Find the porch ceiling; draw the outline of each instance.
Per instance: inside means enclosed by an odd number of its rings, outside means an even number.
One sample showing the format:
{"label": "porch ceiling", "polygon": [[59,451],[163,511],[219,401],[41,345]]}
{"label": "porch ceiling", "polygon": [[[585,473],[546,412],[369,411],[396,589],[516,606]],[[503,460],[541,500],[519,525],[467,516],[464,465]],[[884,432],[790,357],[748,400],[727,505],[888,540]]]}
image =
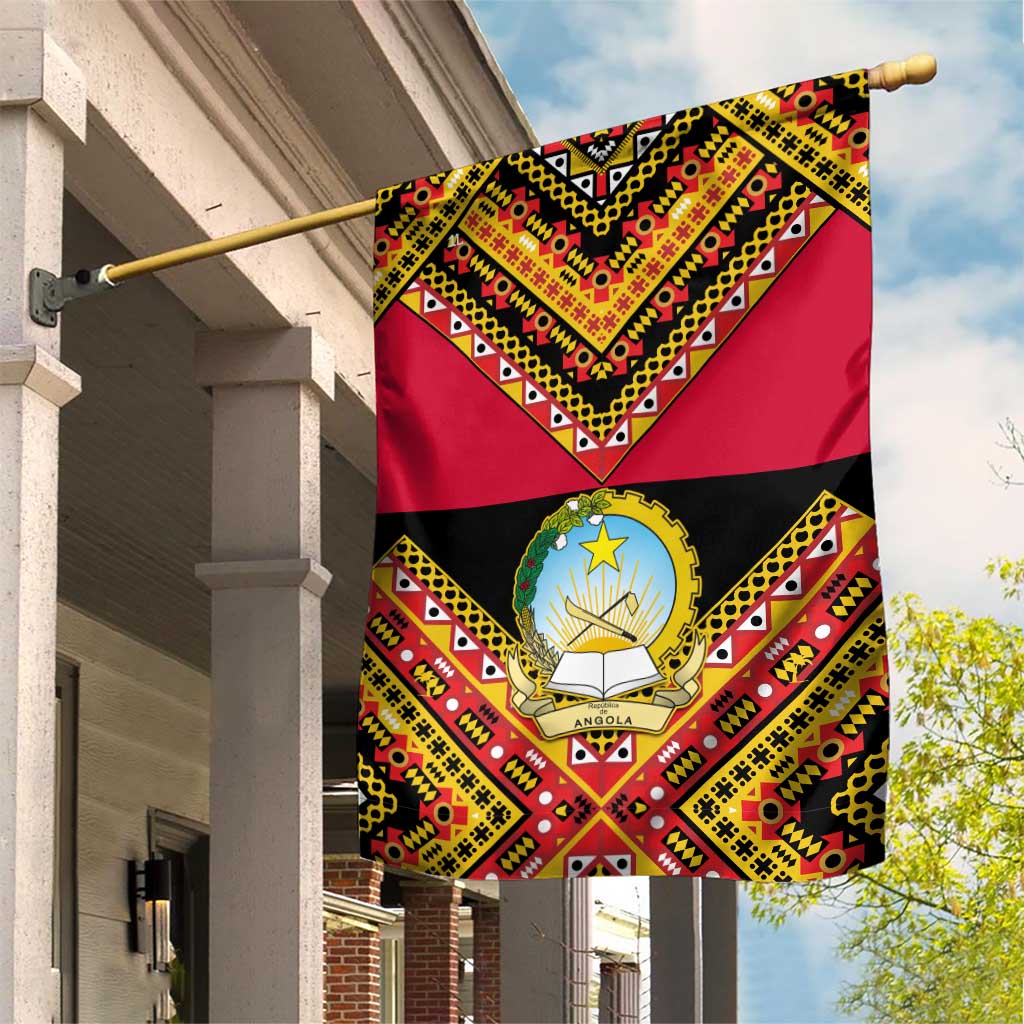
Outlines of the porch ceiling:
{"label": "porch ceiling", "polygon": [[[59,597],[64,601],[207,672],[209,668],[209,595],[193,576],[194,563],[209,560],[210,512],[210,398],[192,379],[193,338],[202,323],[154,277],[68,307],[63,316],[62,359],[83,377],[83,393],[62,413],[59,479]],[[374,487],[326,444],[322,460],[322,560],[335,576],[323,602],[325,708],[345,719],[353,707],[372,540]],[[72,197],[66,196],[64,229],[65,267],[89,266],[130,256]]]}
{"label": "porch ceiling", "polygon": [[282,10],[279,4],[231,0],[230,12],[286,86],[329,149],[342,161],[358,192],[369,197],[381,186],[523,147],[534,142],[525,117],[462,3],[324,2],[320,0],[294,0],[286,5],[287,31],[283,31]]}

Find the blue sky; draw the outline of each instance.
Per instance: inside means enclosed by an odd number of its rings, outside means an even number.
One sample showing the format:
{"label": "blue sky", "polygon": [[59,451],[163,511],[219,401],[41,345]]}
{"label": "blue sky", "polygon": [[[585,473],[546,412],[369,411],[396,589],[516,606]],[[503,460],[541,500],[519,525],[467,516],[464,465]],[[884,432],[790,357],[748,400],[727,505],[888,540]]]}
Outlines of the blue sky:
{"label": "blue sky", "polygon": [[[1024,556],[1024,489],[1006,491],[994,483],[988,463],[1013,465],[996,446],[999,419],[1009,416],[1024,425],[1024,254],[1021,203],[1024,187],[1024,60],[1020,3],[983,0],[899,3],[827,0],[665,0],[655,3],[471,0],[471,8],[542,142],[796,80],[930,51],[939,59],[939,76],[928,86],[872,96],[872,136],[875,284],[872,429],[880,545],[887,591],[912,590],[936,605],[957,604],[976,614],[1008,614],[997,587],[985,578],[982,567],[994,555]],[[839,1021],[830,1004],[838,982],[856,969],[833,956],[835,923],[812,916],[775,934],[754,925],[745,913],[741,921],[741,1012],[743,1024]]]}

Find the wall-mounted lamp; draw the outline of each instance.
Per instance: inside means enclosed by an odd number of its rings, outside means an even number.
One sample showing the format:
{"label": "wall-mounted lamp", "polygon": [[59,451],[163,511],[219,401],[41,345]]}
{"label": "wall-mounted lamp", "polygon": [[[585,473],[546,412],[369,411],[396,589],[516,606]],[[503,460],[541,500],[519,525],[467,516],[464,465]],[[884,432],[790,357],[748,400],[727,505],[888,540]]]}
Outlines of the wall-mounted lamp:
{"label": "wall-mounted lamp", "polygon": [[166,971],[171,958],[170,935],[171,862],[163,859],[149,859],[145,861],[129,861],[129,891],[133,914],[133,951],[146,955],[151,971]]}

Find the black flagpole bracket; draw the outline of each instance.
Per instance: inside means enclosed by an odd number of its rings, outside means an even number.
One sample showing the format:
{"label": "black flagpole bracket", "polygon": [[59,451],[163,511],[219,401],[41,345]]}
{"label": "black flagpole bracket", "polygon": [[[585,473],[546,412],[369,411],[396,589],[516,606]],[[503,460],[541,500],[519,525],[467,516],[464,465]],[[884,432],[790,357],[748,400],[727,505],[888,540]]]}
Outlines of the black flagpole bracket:
{"label": "black flagpole bracket", "polygon": [[60,277],[39,268],[32,269],[29,276],[29,311],[32,321],[42,326],[57,327],[58,315],[68,302],[114,288],[115,284],[107,279],[106,273],[111,264],[94,270],[82,269],[72,275]]}

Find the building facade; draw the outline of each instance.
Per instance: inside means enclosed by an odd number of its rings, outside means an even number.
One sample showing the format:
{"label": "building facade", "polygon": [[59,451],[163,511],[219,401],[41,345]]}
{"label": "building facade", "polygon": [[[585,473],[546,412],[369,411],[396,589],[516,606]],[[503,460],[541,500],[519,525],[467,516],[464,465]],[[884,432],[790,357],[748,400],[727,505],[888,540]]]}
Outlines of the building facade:
{"label": "building facade", "polygon": [[[353,778],[357,675],[374,512],[374,399],[368,221],[357,221],[166,272],[69,305],[51,328],[29,316],[29,273],[101,266],[373,195],[378,186],[535,144],[529,125],[462,2],[114,2],[11,0],[0,7],[0,593],[0,915],[0,1020],[459,1020],[568,1020],[565,978],[589,978],[572,924],[586,895],[558,882],[463,886],[385,873],[355,856],[350,787],[323,782]],[[169,861],[172,899],[163,912],[135,898],[135,863]],[[151,970],[150,915],[168,912],[171,947],[163,970]]]}

